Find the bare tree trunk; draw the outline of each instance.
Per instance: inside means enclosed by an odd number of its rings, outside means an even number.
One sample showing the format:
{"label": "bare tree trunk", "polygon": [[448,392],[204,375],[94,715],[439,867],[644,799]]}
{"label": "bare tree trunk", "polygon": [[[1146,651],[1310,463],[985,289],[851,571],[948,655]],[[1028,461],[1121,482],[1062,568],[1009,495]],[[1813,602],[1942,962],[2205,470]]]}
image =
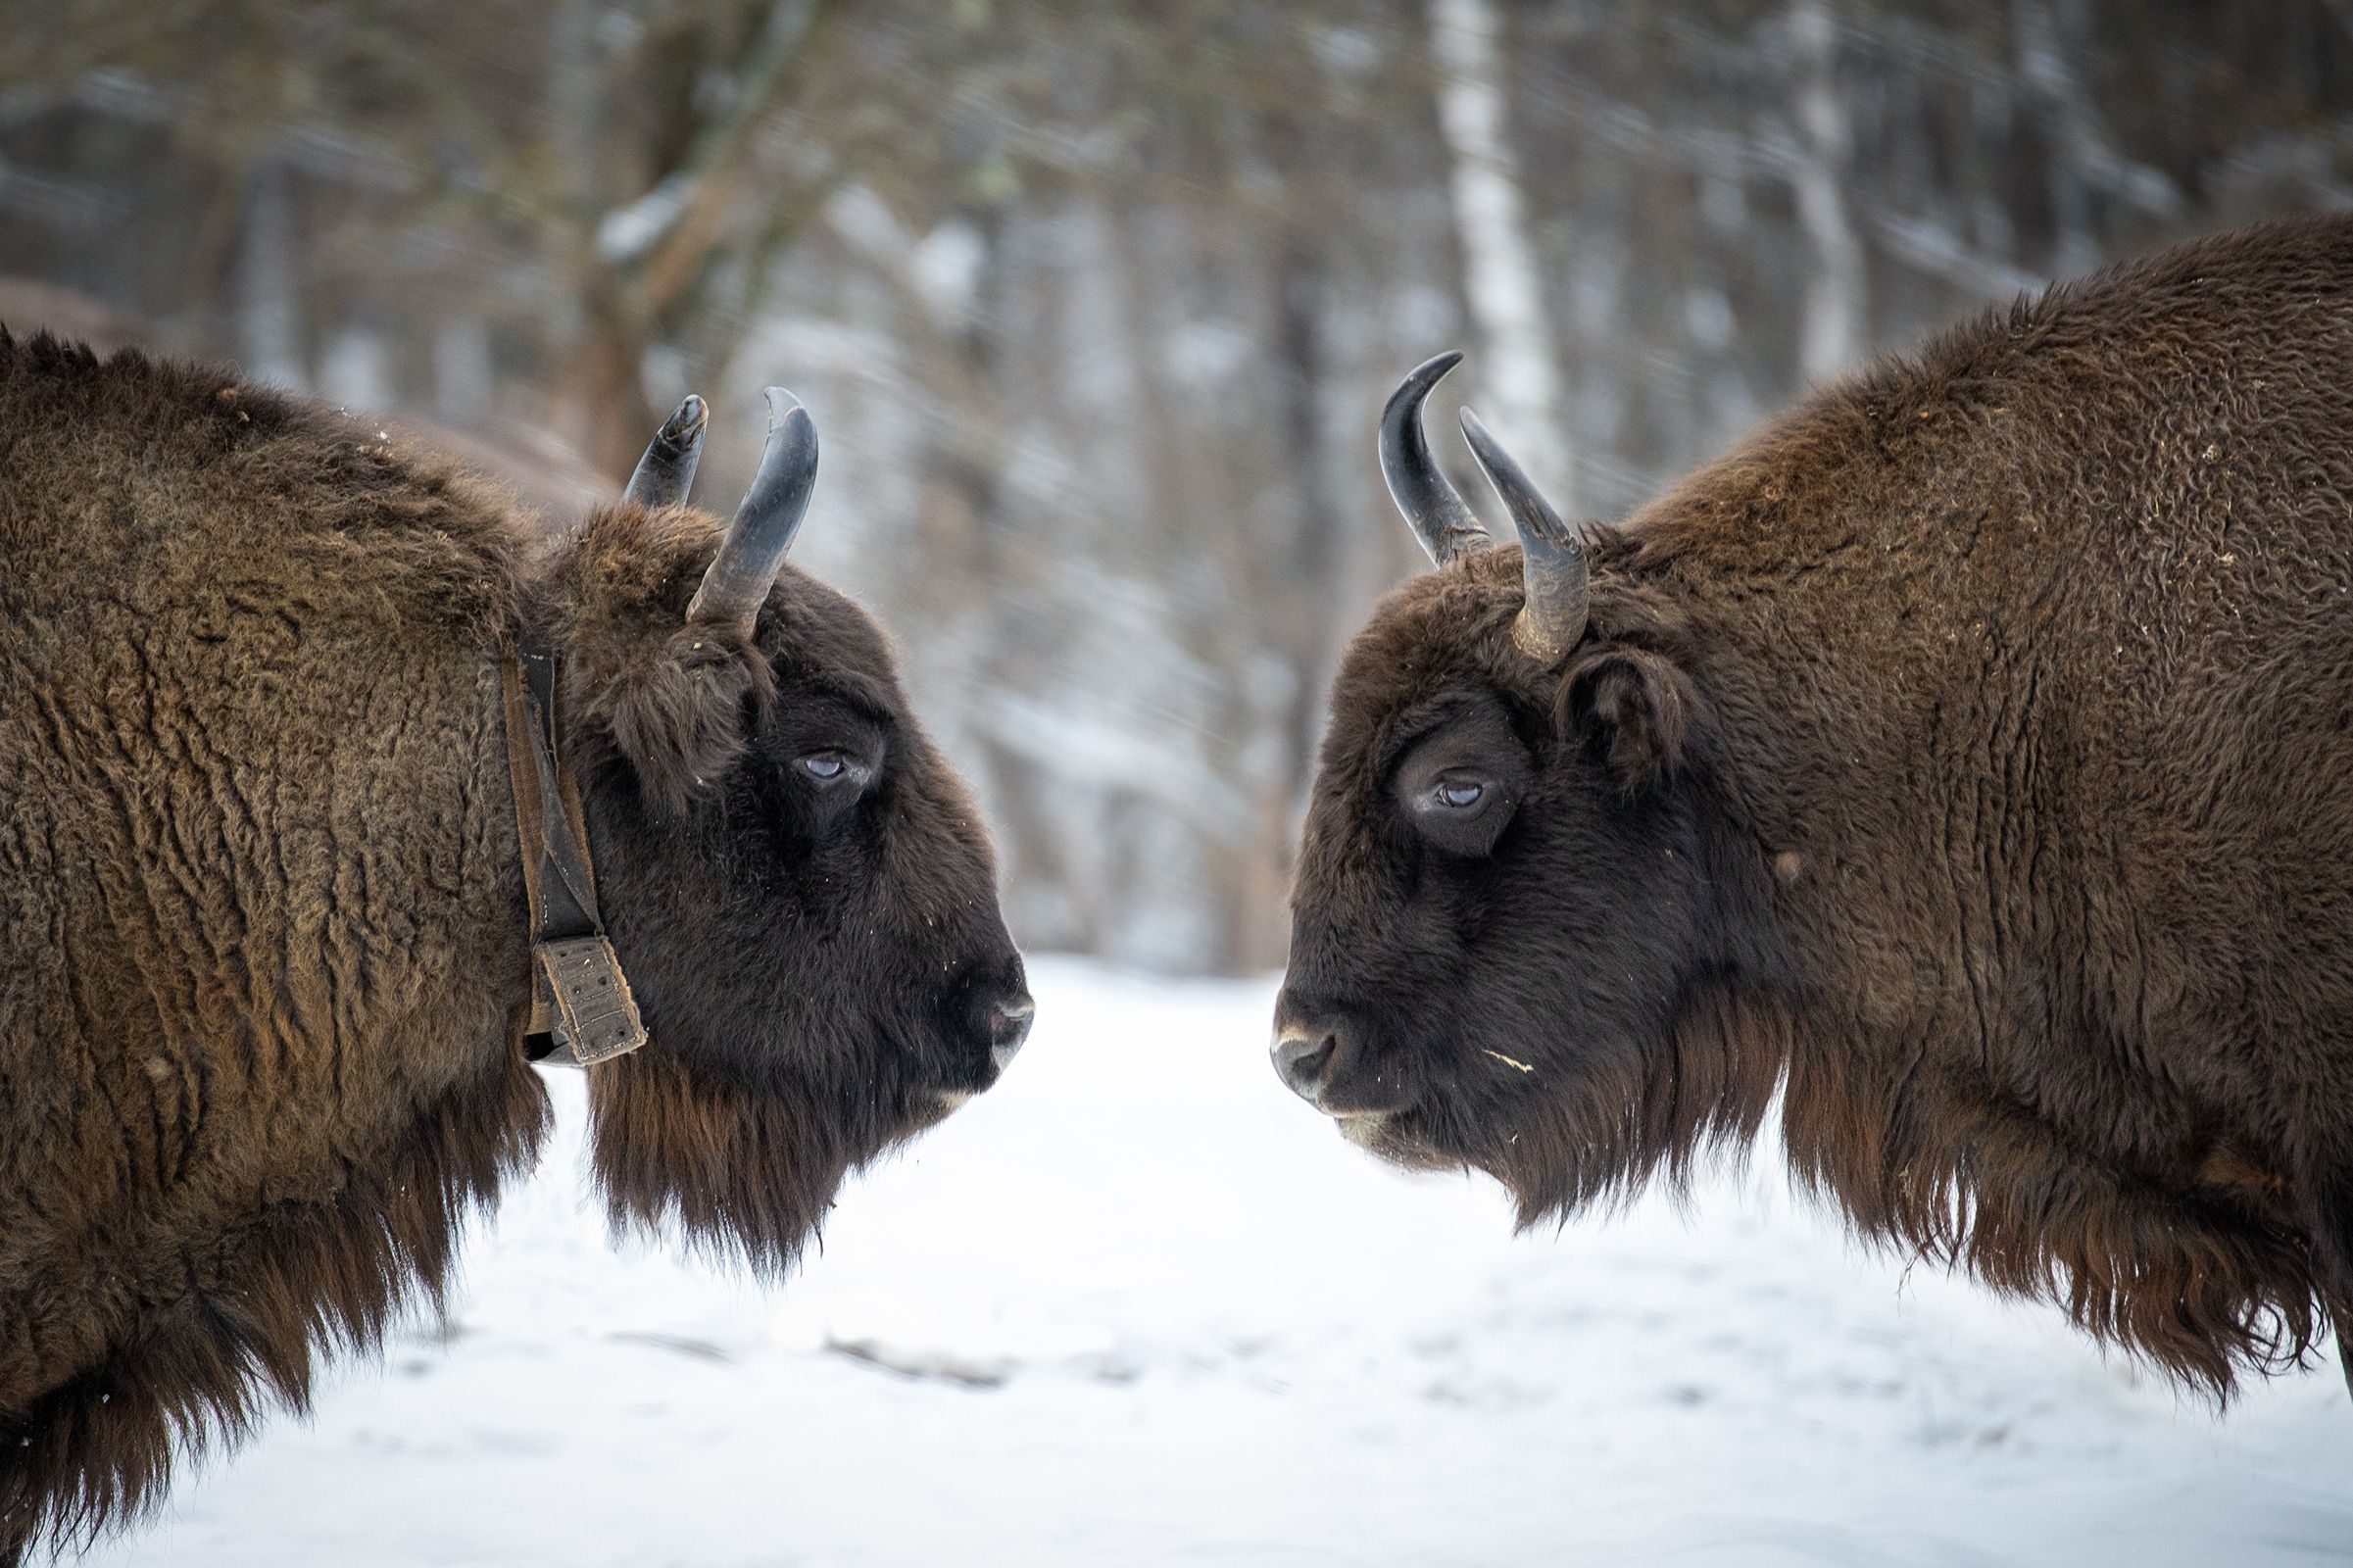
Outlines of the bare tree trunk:
{"label": "bare tree trunk", "polygon": [[2037,111],[2048,120],[2051,140],[2048,194],[2053,244],[2048,266],[2053,274],[2068,274],[2087,270],[2100,258],[2093,231],[2091,168],[2101,152],[2099,139],[2084,110],[2084,93],[2069,59],[2059,18],[2049,0],[2016,0],[2013,11],[2017,77],[2025,83]]}
{"label": "bare tree trunk", "polygon": [[1462,252],[1467,309],[1481,342],[1480,381],[1492,403],[1491,421],[1531,474],[1565,514],[1574,514],[1573,475],[1553,353],[1555,344],[1505,121],[1496,8],[1493,0],[1428,0],[1432,54],[1438,68],[1438,117],[1451,162],[1451,192]]}
{"label": "bare tree trunk", "polygon": [[1293,488],[1294,513],[1273,589],[1261,603],[1275,612],[1262,634],[1278,644],[1293,680],[1277,712],[1258,715],[1259,724],[1280,720],[1276,766],[1258,803],[1261,818],[1250,858],[1241,869],[1234,948],[1243,966],[1276,965],[1288,948],[1288,899],[1293,854],[1321,732],[1329,660],[1345,635],[1336,612],[1336,587],[1349,521],[1335,505],[1318,469],[1325,445],[1321,401],[1331,373],[1326,328],[1331,282],[1307,235],[1290,230],[1282,235],[1276,261],[1277,330],[1269,347],[1282,368],[1285,443],[1307,481]]}
{"label": "bare tree trunk", "polygon": [[463,316],[444,320],[436,329],[434,340],[434,409],[440,418],[464,423],[477,420],[492,409],[496,379],[489,331],[478,317]]}
{"label": "bare tree trunk", "polygon": [[1838,26],[1824,0],[1796,0],[1788,20],[1798,62],[1794,110],[1800,152],[1791,173],[1800,225],[1815,253],[1806,282],[1799,356],[1801,372],[1811,382],[1825,381],[1851,367],[1863,351],[1864,254],[1844,189],[1851,154],[1851,132],[1836,80]]}
{"label": "bare tree trunk", "polygon": [[570,390],[581,408],[577,438],[582,452],[598,469],[615,480],[628,475],[657,422],[644,384],[644,362],[650,345],[642,322],[636,318],[611,279],[599,276],[592,285]]}
{"label": "bare tree trunk", "polygon": [[647,354],[675,333],[696,290],[727,249],[760,157],[761,139],[804,67],[804,47],[818,17],[819,0],[771,0],[724,94],[698,116],[681,163],[623,204],[614,202],[621,179],[637,177],[594,156],[606,133],[606,90],[595,33],[597,8],[567,7],[556,26],[550,100],[566,153],[579,159],[569,195],[571,262],[586,313],[578,324],[573,387],[579,444],[590,460],[615,477],[628,472],[658,417],[643,384]]}
{"label": "bare tree trunk", "polygon": [[236,270],[236,337],[242,369],[250,378],[297,390],[306,390],[309,382],[303,351],[295,214],[285,164],[267,153],[255,162],[248,176],[246,204]]}

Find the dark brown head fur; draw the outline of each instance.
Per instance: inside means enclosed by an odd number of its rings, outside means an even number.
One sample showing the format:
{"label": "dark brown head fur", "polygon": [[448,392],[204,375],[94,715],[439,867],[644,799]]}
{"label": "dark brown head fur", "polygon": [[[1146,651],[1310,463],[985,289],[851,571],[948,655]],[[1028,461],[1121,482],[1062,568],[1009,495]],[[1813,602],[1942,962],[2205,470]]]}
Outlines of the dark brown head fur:
{"label": "dark brown head fur", "polygon": [[882,637],[854,605],[788,568],[751,633],[685,629],[682,610],[713,549],[717,523],[689,509],[611,508],[553,544],[493,489],[375,429],[207,370],[0,336],[0,1563],[42,1531],[62,1539],[120,1519],[159,1495],[173,1451],[243,1432],[270,1402],[302,1403],[318,1350],[369,1347],[408,1300],[439,1298],[464,1214],[534,1154],[546,1099],[515,1044],[530,964],[499,700],[499,649],[531,622],[565,658],[564,742],[580,773],[606,914],[654,1039],[636,1054],[591,1069],[596,1165],[618,1222],[679,1221],[696,1241],[778,1267],[811,1235],[845,1171],[993,1081],[991,1005],[1019,995],[1021,965],[999,918],[981,824],[908,711]]}
{"label": "dark brown head fur", "polygon": [[[882,635],[858,606],[788,565],[747,645],[731,629],[685,625],[684,610],[711,555],[711,521],[698,513],[623,508],[596,516],[552,576],[553,620],[569,655],[581,779],[611,925],[650,1029],[669,1049],[622,1057],[592,1077],[596,1164],[617,1221],[650,1224],[673,1214],[696,1239],[768,1268],[789,1263],[851,1168],[994,1082],[993,1010],[1023,996],[1023,968],[999,916],[987,836],[965,791],[912,717]],[[845,771],[820,781],[803,762],[837,759]]]}
{"label": "dark brown head fur", "polygon": [[2276,224],[2182,247],[1988,318],[1819,396],[1599,540],[1586,639],[1542,668],[1507,637],[1521,596],[1516,549],[1468,558],[1403,586],[1373,614],[1340,672],[1295,887],[1294,956],[1278,1018],[1298,1084],[1366,1146],[1408,1163],[1481,1167],[1510,1186],[1530,1223],[1688,1165],[1711,1142],[1746,1143],[1781,1087],[1789,1156],[1867,1232],[1967,1266],[2001,1289],[2059,1300],[2083,1327],[2206,1389],[2295,1362],[2353,1298],[2353,903],[2343,876],[2353,838],[2353,221]]}

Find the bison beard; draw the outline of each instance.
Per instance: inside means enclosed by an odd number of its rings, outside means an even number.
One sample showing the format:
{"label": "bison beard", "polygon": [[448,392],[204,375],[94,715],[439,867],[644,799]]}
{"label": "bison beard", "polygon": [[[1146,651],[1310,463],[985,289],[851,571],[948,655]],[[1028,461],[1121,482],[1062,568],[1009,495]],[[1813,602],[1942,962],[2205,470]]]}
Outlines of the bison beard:
{"label": "bison beard", "polygon": [[1475,1166],[1506,1183],[1530,1225],[1689,1171],[1704,1150],[1745,1147],[1775,1102],[1792,1174],[1839,1204],[1862,1233],[2064,1308],[2082,1328],[2218,1396],[2353,1328],[2353,219],[2285,221],[2192,243],[2024,303],[1824,391],[1617,526],[1573,538],[1473,419],[1464,428],[1529,550],[1495,548],[1426,457],[1419,405],[1450,357],[1416,370],[1383,418],[1391,490],[1438,564],[1379,607],[1343,661],[1298,864],[1291,967],[1278,1010],[1277,1070],[1359,1144],[1406,1164]]}
{"label": "bison beard", "polygon": [[889,1119],[854,1102],[834,1105],[832,1115],[811,1115],[802,1102],[711,1081],[672,1059],[639,1054],[593,1078],[593,1158],[614,1226],[656,1232],[672,1219],[705,1250],[740,1258],[764,1270],[782,1270],[815,1231],[852,1165],[893,1132]]}
{"label": "bison beard", "polygon": [[412,1301],[440,1302],[463,1219],[535,1155],[547,1098],[517,1048],[533,970],[499,682],[503,652],[531,630],[562,658],[561,743],[579,776],[603,911],[654,1039],[589,1070],[595,1162],[617,1226],[677,1222],[693,1243],[775,1271],[811,1237],[846,1171],[991,1085],[1027,1028],[1020,961],[996,910],[993,862],[976,812],[909,711],[879,629],[852,603],[783,564],[813,462],[813,429],[780,398],[761,473],[729,530],[680,502],[703,420],[683,407],[623,503],[556,537],[451,465],[323,410],[198,368],[0,335],[0,1564],[39,1539],[74,1542],[158,1500],[174,1455],[235,1441],[273,1403],[304,1404],[316,1354],[368,1348]]}
{"label": "bison beard", "polygon": [[869,1093],[821,1094],[803,1086],[786,1093],[735,1084],[663,1055],[638,1052],[592,1076],[592,1158],[613,1227],[656,1234],[673,1222],[697,1249],[715,1258],[737,1260],[766,1275],[782,1274],[818,1231],[846,1175],[876,1151],[947,1114],[945,1106],[914,1108],[890,1105]]}

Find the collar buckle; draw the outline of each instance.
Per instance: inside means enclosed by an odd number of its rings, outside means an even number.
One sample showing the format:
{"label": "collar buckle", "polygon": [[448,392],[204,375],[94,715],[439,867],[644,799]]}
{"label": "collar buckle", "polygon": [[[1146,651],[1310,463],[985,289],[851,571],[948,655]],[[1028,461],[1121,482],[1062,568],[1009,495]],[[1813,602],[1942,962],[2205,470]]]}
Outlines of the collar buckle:
{"label": "collar buckle", "polygon": [[509,642],[502,655],[502,681],[507,749],[532,930],[533,993],[516,1017],[526,1055],[585,1066],[635,1051],[649,1039],[622,968],[601,919],[577,784],[557,754],[554,718],[557,660],[551,650]]}
{"label": "collar buckle", "polygon": [[539,943],[533,951],[539,988],[553,1003],[552,1030],[558,1052],[584,1067],[635,1050],[648,1039],[614,950],[605,935],[595,935]]}

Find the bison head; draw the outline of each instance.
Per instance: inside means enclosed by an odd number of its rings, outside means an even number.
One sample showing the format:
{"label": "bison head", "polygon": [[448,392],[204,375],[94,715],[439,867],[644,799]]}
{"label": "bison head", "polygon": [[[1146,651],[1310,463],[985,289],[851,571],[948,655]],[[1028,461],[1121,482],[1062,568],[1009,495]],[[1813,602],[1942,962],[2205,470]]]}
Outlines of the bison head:
{"label": "bison head", "polygon": [[566,670],[566,738],[578,770],[605,915],[652,1038],[644,1050],[590,1068],[594,1162],[617,1225],[677,1220],[695,1242],[770,1268],[790,1262],[851,1169],[992,1085],[1025,1038],[1031,1009],[1020,958],[1000,916],[989,842],[967,794],[912,715],[882,632],[854,603],[783,563],[813,487],[817,444],[807,411],[772,388],[770,435],[760,472],[731,525],[682,505],[704,421],[701,401],[690,398],[648,452],[623,504],[591,517],[553,574],[547,616]]}
{"label": "bison head", "polygon": [[1666,632],[1614,601],[1603,607],[1630,622],[1623,634],[1595,629],[1590,555],[1605,568],[1624,543],[1568,528],[1467,410],[1462,422],[1473,453],[1518,525],[1519,548],[1497,548],[1432,462],[1419,424],[1422,402],[1458,354],[1425,364],[1399,387],[1383,416],[1382,457],[1391,491],[1438,566],[1391,595],[1349,647],[1339,673],[1296,875],[1291,961],[1278,1005],[1273,1054],[1280,1076],[1364,1147],[1412,1167],[1480,1167],[1506,1183],[1531,1220],[1685,1158],[1709,1135],[1750,1132],[1769,1090],[1708,1081],[1730,1058],[1693,1059],[1680,1026],[1743,959],[1725,900],[1744,874],[1715,831],[1702,776],[1707,718]]}

